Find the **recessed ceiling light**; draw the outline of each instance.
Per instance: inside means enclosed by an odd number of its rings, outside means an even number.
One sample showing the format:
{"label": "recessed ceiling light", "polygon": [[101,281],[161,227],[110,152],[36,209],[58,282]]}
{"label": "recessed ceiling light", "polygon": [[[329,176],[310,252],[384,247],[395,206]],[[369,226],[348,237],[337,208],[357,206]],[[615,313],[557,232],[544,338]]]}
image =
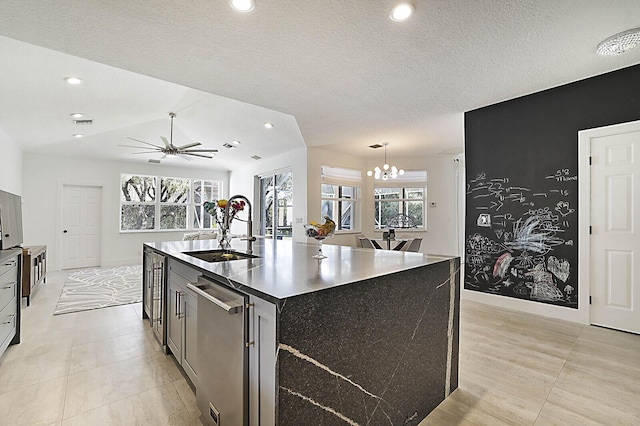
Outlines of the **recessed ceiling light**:
{"label": "recessed ceiling light", "polygon": [[259,160],[263,158],[257,155],[253,155],[251,158],[255,160]]}
{"label": "recessed ceiling light", "polygon": [[236,10],[240,12],[249,12],[253,10],[255,5],[254,1],[252,0],[231,0],[230,3],[232,7]]}
{"label": "recessed ceiling light", "polygon": [[411,3],[406,2],[402,2],[397,5],[391,10],[390,17],[393,21],[400,22],[407,20],[411,16],[415,10],[415,6]]}
{"label": "recessed ceiling light", "polygon": [[81,83],[83,81],[79,78],[75,77],[69,77],[64,80],[69,84],[76,85]]}
{"label": "recessed ceiling light", "polygon": [[74,134],[73,137],[77,138],[81,138],[85,136],[82,134]]}
{"label": "recessed ceiling light", "polygon": [[70,117],[76,118],[80,118],[84,117],[84,114],[82,113],[74,113],[70,114],[72,116]]}
{"label": "recessed ceiling light", "polygon": [[269,122],[265,122],[264,125],[265,128],[269,129],[273,129],[274,127],[274,125],[273,124]]}
{"label": "recessed ceiling light", "polygon": [[605,40],[598,45],[597,49],[597,53],[604,56],[614,56],[622,54],[640,45],[640,28],[629,30],[617,34]]}
{"label": "recessed ceiling light", "polygon": [[236,140],[232,140],[232,142],[231,140],[232,144],[236,145],[240,145],[241,143],[240,141]]}

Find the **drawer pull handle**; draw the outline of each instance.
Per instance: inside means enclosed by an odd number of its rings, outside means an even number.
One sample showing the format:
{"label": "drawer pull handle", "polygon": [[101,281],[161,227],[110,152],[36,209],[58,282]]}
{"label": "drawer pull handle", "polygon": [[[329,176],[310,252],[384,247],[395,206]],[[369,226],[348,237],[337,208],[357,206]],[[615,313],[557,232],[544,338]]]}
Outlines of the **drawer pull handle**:
{"label": "drawer pull handle", "polygon": [[4,324],[8,324],[12,323],[16,315],[17,314],[12,314],[7,318],[11,318],[6,321],[2,323]]}

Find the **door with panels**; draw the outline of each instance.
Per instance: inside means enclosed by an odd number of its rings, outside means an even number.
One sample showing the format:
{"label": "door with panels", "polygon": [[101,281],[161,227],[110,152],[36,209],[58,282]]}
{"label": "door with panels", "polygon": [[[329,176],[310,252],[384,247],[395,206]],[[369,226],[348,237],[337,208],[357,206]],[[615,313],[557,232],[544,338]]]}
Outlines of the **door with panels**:
{"label": "door with panels", "polygon": [[591,220],[592,232],[590,244],[591,259],[590,266],[591,295],[592,301],[590,312],[591,323],[607,327],[636,333],[640,333],[640,233],[638,227],[640,223],[640,121],[598,129],[590,138],[591,164]]}

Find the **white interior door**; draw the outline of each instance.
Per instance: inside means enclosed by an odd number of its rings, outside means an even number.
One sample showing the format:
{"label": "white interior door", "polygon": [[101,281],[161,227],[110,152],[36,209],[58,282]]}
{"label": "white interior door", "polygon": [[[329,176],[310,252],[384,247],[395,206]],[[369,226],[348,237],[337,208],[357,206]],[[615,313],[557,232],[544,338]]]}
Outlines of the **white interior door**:
{"label": "white interior door", "polygon": [[591,269],[590,274],[592,302],[590,313],[591,323],[611,328],[640,333],[640,233],[638,229],[640,222],[640,121],[623,125],[612,126],[609,134],[604,134],[591,138],[591,222],[592,226],[591,247]]}
{"label": "white interior door", "polygon": [[101,228],[101,214],[102,192],[101,187],[64,185],[63,189],[62,212],[61,247],[60,264],[61,269],[79,268],[96,266],[100,266]]}

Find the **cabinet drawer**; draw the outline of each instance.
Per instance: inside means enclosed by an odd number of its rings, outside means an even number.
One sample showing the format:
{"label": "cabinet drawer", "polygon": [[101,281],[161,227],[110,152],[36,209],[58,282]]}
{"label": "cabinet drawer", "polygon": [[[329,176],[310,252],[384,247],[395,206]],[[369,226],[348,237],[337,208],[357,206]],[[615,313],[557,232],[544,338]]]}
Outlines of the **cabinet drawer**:
{"label": "cabinet drawer", "polygon": [[7,340],[12,339],[15,334],[16,329],[17,309],[17,299],[13,298],[0,312],[0,347],[5,347],[7,344]]}
{"label": "cabinet drawer", "polygon": [[178,274],[172,271],[170,271],[169,276],[169,281],[175,285],[179,286],[180,287],[184,290],[186,290],[186,287],[188,283],[192,283],[197,281],[197,279],[192,281],[189,280],[181,275]]}
{"label": "cabinet drawer", "polygon": [[17,296],[17,267],[14,267],[4,274],[0,276],[0,310],[4,308],[9,302]]}
{"label": "cabinet drawer", "polygon": [[199,271],[183,264],[175,261],[170,260],[169,267],[170,272],[176,274],[180,275],[187,282],[197,282],[198,277],[202,275]]}
{"label": "cabinet drawer", "polygon": [[[14,258],[8,258],[0,262],[0,283],[2,280],[4,275],[14,268],[17,267],[17,257],[12,257]],[[15,278],[16,271],[15,273],[15,270],[13,274]]]}

